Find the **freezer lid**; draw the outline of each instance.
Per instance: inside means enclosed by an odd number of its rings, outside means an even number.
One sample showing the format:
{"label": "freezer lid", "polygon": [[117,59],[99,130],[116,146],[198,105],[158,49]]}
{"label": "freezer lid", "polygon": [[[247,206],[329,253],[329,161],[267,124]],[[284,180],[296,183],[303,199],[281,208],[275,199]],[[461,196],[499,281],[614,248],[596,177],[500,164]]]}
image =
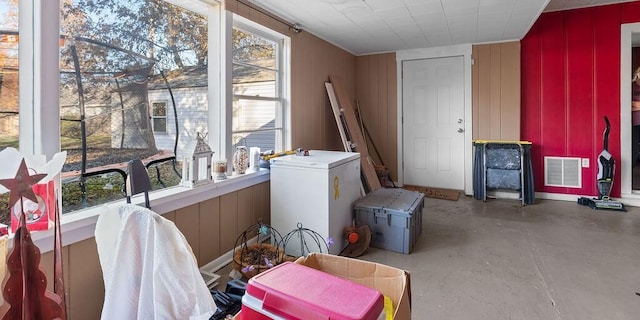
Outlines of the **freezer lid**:
{"label": "freezer lid", "polygon": [[320,150],[309,150],[309,155],[307,156],[287,155],[289,156],[278,157],[271,160],[271,167],[296,167],[307,168],[326,169],[330,169],[354,160],[359,160],[360,156],[360,153]]}

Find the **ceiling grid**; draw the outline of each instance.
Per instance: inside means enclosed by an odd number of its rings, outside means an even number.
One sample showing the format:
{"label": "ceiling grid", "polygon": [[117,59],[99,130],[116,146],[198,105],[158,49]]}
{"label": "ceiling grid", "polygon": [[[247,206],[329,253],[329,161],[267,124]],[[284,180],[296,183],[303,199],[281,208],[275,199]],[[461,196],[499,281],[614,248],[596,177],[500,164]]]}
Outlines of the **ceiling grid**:
{"label": "ceiling grid", "polygon": [[542,12],[563,10],[632,1],[630,0],[297,0],[293,2],[289,0],[249,0],[255,4],[291,22],[301,25],[302,29],[328,41],[356,55],[360,55],[418,48],[435,47],[469,43],[482,43],[501,42],[522,39]]}

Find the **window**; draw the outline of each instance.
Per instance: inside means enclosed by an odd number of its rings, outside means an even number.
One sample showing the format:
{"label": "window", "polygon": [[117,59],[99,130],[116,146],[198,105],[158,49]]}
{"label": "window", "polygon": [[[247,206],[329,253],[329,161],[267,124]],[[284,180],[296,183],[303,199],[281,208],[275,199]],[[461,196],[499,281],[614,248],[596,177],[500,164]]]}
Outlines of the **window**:
{"label": "window", "polygon": [[[198,132],[208,132],[207,70],[208,54],[208,25],[206,13],[197,13],[166,1],[152,0],[119,0],[101,1],[71,0],[60,2],[60,115],[61,149],[67,151],[67,160],[63,169],[63,186],[63,212],[122,198],[124,171],[128,160],[164,157],[169,160],[174,153],[182,160],[184,149]],[[174,161],[167,161],[160,165],[161,176],[150,175],[155,188],[177,185],[180,181]],[[167,112],[177,110],[168,124]]]}
{"label": "window", "polygon": [[[86,0],[38,1],[0,0],[0,61],[3,65],[0,74],[0,147],[17,146],[20,129],[20,147],[23,152],[53,154],[60,148],[68,152],[62,175],[62,213],[122,198],[123,180],[118,172],[104,171],[105,167],[124,169],[128,160],[175,153],[178,160],[185,157],[184,152],[198,132],[207,134],[217,157],[229,159],[233,144],[242,144],[280,151],[290,147],[289,100],[289,38],[243,18],[224,12],[216,1],[183,0],[122,0],[94,1]],[[177,184],[180,179],[171,166],[160,170],[166,187]],[[234,30],[208,30],[226,24],[232,19]],[[154,169],[150,175],[155,188],[164,187],[154,176]],[[59,18],[38,13],[59,10]],[[233,35],[238,42],[227,41],[222,34]],[[18,66],[18,43],[20,39],[22,60]],[[18,2],[23,12],[18,30]],[[234,48],[233,59],[226,57],[226,50]],[[47,76],[59,70],[59,80]],[[22,83],[18,91],[18,70]],[[234,73],[225,74],[226,66]]]}
{"label": "window", "polygon": [[285,37],[274,32],[246,21],[241,22],[236,19],[232,35],[233,81],[232,142],[234,147],[240,145],[259,147],[263,150],[283,151],[286,144],[286,102],[284,84],[288,78],[284,71],[285,61]]}
{"label": "window", "polygon": [[153,131],[157,133],[167,133],[167,112],[166,108],[167,104],[166,102],[152,102],[151,118],[152,116]]}
{"label": "window", "polygon": [[18,29],[18,0],[0,0],[0,102],[0,143],[0,150],[9,147],[13,147],[18,148],[19,126],[18,83],[18,72],[19,68],[18,59],[19,42]]}

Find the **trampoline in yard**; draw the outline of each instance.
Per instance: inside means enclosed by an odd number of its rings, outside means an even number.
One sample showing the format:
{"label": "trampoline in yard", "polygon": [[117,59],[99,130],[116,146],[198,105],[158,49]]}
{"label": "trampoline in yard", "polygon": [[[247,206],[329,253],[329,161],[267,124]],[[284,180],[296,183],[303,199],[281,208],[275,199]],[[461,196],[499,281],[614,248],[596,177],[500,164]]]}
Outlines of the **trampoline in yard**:
{"label": "trampoline in yard", "polygon": [[[82,207],[86,205],[87,192],[85,180],[89,177],[117,173],[126,181],[127,174],[126,169],[128,161],[141,158],[147,169],[155,167],[159,184],[165,185],[160,176],[159,164],[171,161],[175,175],[181,176],[177,168],[176,157],[179,133],[176,106],[171,87],[164,74],[152,59],[134,52],[106,43],[82,37],[72,37],[62,36],[60,41],[64,43],[61,50],[60,67],[60,93],[61,137],[62,149],[68,152],[67,162],[63,169],[62,177],[65,182],[79,181],[82,198]],[[171,98],[175,128],[175,138],[173,150],[158,150],[156,146],[149,107],[148,94],[149,78],[160,74]]]}

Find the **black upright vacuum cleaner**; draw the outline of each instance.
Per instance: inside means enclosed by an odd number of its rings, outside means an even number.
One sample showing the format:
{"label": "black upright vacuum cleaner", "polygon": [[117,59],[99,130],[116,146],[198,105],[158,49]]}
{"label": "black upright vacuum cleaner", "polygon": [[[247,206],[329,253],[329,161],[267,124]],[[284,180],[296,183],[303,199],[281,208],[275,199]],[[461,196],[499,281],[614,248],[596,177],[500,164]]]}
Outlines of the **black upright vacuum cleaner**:
{"label": "black upright vacuum cleaner", "polygon": [[610,129],[610,123],[606,115],[604,118],[606,126],[605,128],[603,140],[603,150],[599,155],[597,160],[598,166],[597,182],[598,194],[599,192],[598,198],[579,197],[578,204],[589,206],[593,209],[602,209],[611,210],[626,211],[622,203],[610,199],[610,195],[613,184],[615,171],[615,161],[608,149],[608,141]]}

